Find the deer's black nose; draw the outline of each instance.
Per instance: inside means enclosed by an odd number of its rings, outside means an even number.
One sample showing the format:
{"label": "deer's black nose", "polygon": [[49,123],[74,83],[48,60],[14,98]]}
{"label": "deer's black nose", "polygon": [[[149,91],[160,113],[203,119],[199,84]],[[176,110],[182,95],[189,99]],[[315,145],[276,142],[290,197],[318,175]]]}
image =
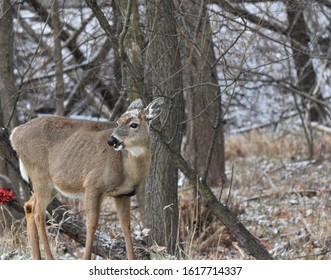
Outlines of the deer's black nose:
{"label": "deer's black nose", "polygon": [[120,143],[118,141],[114,136],[110,136],[108,139],[108,145],[111,146],[116,146]]}

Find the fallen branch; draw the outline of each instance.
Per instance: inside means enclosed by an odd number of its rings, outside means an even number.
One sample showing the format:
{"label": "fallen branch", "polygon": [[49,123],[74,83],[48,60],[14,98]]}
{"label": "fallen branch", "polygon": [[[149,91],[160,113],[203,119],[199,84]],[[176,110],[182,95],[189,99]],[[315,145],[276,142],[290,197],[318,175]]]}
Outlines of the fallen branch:
{"label": "fallen branch", "polygon": [[324,132],[328,134],[331,134],[331,128],[323,125],[316,122],[311,122],[311,127],[319,131]]}
{"label": "fallen branch", "polygon": [[294,111],[284,116],[279,117],[277,120],[265,123],[260,124],[256,124],[249,127],[244,127],[237,129],[232,130],[231,129],[230,134],[236,134],[245,133],[253,130],[266,128],[267,127],[274,126],[283,121],[289,119],[298,115],[299,113],[296,111]]}
{"label": "fallen branch", "polygon": [[[56,198],[51,203],[47,208],[47,211],[50,213],[56,224],[60,225],[60,231],[64,233],[85,247],[86,235],[86,227],[84,223],[75,217],[75,215],[70,213]],[[111,238],[108,234],[98,231],[97,231],[94,237],[94,244],[92,250],[93,253],[102,257],[106,259],[117,259],[119,260],[126,259],[125,247],[125,243],[123,238]],[[133,239],[135,254],[138,259],[144,259],[149,258],[149,254],[142,244]]]}
{"label": "fallen branch", "polygon": [[244,202],[248,202],[268,198],[275,196],[281,196],[283,197],[292,195],[305,196],[310,197],[319,196],[323,193],[330,193],[331,191],[325,190],[321,191],[321,190],[310,189],[304,190],[291,190],[287,191],[283,189],[285,188],[280,188],[276,191],[274,190],[268,191],[260,195],[255,196],[244,200]]}

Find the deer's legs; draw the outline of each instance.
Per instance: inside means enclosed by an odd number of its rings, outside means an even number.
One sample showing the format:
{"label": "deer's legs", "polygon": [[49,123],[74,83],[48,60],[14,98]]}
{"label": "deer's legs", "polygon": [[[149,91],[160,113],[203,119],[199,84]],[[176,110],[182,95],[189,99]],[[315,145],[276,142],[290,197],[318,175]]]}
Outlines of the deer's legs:
{"label": "deer's legs", "polygon": [[48,240],[45,223],[45,214],[46,208],[49,203],[53,197],[51,189],[47,189],[42,192],[37,188],[35,192],[28,202],[27,201],[24,208],[26,214],[28,235],[30,239],[32,250],[32,259],[41,259],[40,248],[39,243],[39,239],[44,248],[46,257],[48,259],[53,259]]}
{"label": "deer's legs", "polygon": [[32,258],[36,260],[42,259],[41,258],[38,234],[37,229],[34,218],[34,201],[35,201],[34,197],[31,197],[30,200],[25,203],[24,207],[27,223],[27,231],[30,242],[32,249]]}
{"label": "deer's legs", "polygon": [[127,258],[130,260],[134,260],[135,259],[131,235],[131,227],[130,222],[131,218],[130,215],[131,201],[130,197],[126,196],[122,196],[124,197],[119,197],[115,198],[115,201],[118,215],[125,241],[127,254]]}
{"label": "deer's legs", "polygon": [[86,238],[86,245],[85,252],[83,258],[86,260],[91,259],[92,250],[94,237],[98,224],[100,208],[101,200],[101,195],[94,194],[90,195],[87,193],[85,194],[85,198],[86,222],[87,231]]}
{"label": "deer's legs", "polygon": [[41,200],[36,200],[35,211],[34,215],[35,223],[37,228],[40,241],[44,248],[46,259],[51,260],[53,259],[47,235],[45,223],[45,214],[46,208],[49,203],[49,200],[45,201]]}

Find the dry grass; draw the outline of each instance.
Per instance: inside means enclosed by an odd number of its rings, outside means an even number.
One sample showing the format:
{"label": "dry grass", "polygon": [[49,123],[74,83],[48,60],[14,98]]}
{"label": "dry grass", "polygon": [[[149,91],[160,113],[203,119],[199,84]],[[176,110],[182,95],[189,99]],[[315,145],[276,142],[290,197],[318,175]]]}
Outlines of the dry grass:
{"label": "dry grass", "polygon": [[[307,157],[308,152],[306,140],[302,132],[283,132],[282,134],[265,131],[261,132],[258,130],[253,130],[247,133],[231,135],[226,138],[226,150],[225,152],[227,161],[231,161],[246,157],[255,156],[261,158],[282,158],[286,160],[291,159],[299,159]],[[317,158],[327,152],[331,152],[331,134],[315,133],[314,149]]]}
{"label": "dry grass", "polygon": [[[331,259],[331,222],[329,218],[331,214],[331,135],[316,133],[314,144],[315,155],[313,159],[307,160],[308,151],[305,138],[300,132],[285,132],[278,134],[270,132],[254,130],[249,133],[229,136],[226,140],[226,149],[227,169],[230,178],[233,169],[233,180],[231,189],[215,187],[214,192],[218,196],[222,193],[221,203],[228,203],[229,207],[252,233],[259,238],[275,259]],[[181,194],[181,235],[188,258],[197,259],[250,259],[237,244],[233,237],[222,224],[203,210],[197,215],[195,200],[185,186]],[[202,225],[196,226],[199,220],[203,221]]]}
{"label": "dry grass", "polygon": [[228,169],[234,164],[234,180],[232,188],[231,204],[241,209],[242,213],[239,217],[252,233],[259,237],[275,258],[280,259],[331,259],[331,223],[329,218],[331,213],[331,169],[330,165],[331,155],[331,135],[316,133],[314,144],[315,155],[313,159],[307,160],[307,147],[305,139],[301,134],[286,133],[282,135],[253,131],[246,135],[237,135],[229,137],[227,149]]}
{"label": "dry grass", "polygon": [[17,220],[11,224],[10,228],[3,230],[0,236],[0,260],[13,259],[29,259],[29,254],[27,249],[28,247],[27,240],[26,235],[27,237],[26,229],[23,221]]}

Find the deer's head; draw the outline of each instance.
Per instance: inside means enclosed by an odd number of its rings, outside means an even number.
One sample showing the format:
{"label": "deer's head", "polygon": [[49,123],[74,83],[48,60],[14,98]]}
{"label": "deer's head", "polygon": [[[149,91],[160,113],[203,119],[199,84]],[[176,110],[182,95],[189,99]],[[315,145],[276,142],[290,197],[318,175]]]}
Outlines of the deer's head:
{"label": "deer's head", "polygon": [[117,151],[125,149],[132,153],[133,155],[137,156],[142,153],[143,153],[146,148],[148,148],[149,138],[149,126],[150,122],[159,116],[161,112],[161,108],[164,102],[164,98],[158,98],[153,101],[145,108],[144,107],[141,99],[138,99],[132,102],[125,113],[124,112],[117,121],[118,126],[117,127],[109,138],[108,141],[108,145],[113,147]]}

